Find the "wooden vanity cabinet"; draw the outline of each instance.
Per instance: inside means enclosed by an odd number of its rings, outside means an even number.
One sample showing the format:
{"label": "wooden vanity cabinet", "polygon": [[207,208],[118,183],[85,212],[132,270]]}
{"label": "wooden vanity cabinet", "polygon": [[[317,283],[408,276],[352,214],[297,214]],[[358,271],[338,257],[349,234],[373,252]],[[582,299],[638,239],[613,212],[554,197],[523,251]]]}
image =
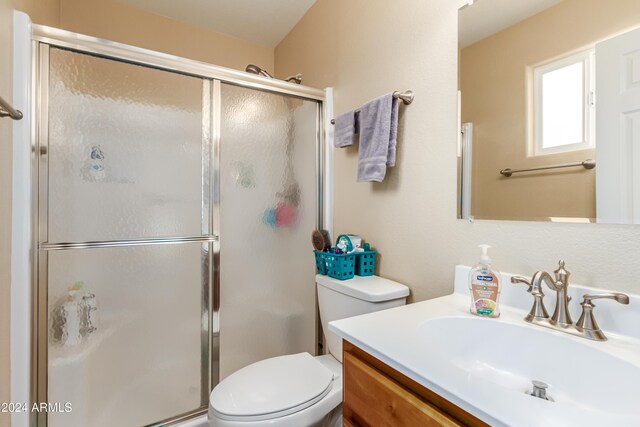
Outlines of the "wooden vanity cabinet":
{"label": "wooden vanity cabinet", "polygon": [[488,426],[487,424],[399,372],[347,341],[343,341],[343,422],[345,427],[369,427],[386,426],[390,427],[445,426]]}

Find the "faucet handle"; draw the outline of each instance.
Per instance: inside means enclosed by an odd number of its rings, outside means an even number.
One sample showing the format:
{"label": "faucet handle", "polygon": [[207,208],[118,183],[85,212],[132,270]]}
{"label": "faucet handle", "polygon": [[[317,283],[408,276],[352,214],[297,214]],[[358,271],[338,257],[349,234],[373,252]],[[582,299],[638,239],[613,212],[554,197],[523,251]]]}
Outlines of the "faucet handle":
{"label": "faucet handle", "polygon": [[524,284],[528,286],[528,292],[531,292],[533,287],[530,279],[525,278],[527,277],[519,276],[512,276],[510,280],[512,284]]}
{"label": "faucet handle", "polygon": [[629,304],[629,299],[628,295],[620,293],[604,293],[602,294],[591,295],[587,294],[583,295],[582,309],[582,313],[576,324],[577,329],[585,334],[584,336],[590,339],[601,341],[608,339],[606,337],[598,325],[593,314],[593,309],[595,306],[591,301],[595,299],[612,299],[621,304]]}
{"label": "faucet handle", "polygon": [[614,292],[615,293],[607,293],[592,295],[587,294],[583,295],[583,299],[584,299],[582,304],[589,304],[595,306],[590,302],[595,299],[612,299],[622,304],[629,304],[629,299],[628,295]]}

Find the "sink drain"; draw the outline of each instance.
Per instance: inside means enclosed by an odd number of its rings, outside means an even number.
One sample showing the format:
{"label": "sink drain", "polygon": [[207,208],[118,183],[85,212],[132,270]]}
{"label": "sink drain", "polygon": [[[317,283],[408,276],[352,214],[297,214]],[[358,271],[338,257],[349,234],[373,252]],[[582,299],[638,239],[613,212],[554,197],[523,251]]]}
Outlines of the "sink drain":
{"label": "sink drain", "polygon": [[533,389],[525,391],[525,393],[534,397],[545,400],[553,402],[553,398],[547,395],[548,384],[541,381],[533,380],[532,383]]}

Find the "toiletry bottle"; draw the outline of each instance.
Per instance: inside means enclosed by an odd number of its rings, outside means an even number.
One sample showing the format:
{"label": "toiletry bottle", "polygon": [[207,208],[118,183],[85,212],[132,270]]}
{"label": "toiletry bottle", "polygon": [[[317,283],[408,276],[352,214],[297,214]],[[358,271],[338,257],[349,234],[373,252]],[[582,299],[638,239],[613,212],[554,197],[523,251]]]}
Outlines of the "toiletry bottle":
{"label": "toiletry bottle", "polygon": [[469,278],[469,288],[471,296],[471,305],[470,310],[472,314],[481,316],[492,317],[499,317],[499,299],[501,287],[500,280],[500,273],[491,267],[491,260],[488,254],[489,245],[478,245],[482,250],[482,255],[478,264],[471,270]]}

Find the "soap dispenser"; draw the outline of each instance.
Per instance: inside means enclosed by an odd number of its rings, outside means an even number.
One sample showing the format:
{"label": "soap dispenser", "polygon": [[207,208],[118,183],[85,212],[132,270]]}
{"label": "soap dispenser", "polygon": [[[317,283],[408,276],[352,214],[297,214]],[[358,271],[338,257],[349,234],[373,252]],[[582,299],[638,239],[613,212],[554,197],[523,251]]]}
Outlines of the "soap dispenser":
{"label": "soap dispenser", "polygon": [[488,255],[488,250],[491,246],[482,244],[478,246],[483,250],[478,264],[471,270],[469,277],[469,287],[471,299],[471,303],[470,312],[475,315],[490,317],[499,317],[499,300],[501,287],[500,280],[500,273],[491,267],[491,259]]}

